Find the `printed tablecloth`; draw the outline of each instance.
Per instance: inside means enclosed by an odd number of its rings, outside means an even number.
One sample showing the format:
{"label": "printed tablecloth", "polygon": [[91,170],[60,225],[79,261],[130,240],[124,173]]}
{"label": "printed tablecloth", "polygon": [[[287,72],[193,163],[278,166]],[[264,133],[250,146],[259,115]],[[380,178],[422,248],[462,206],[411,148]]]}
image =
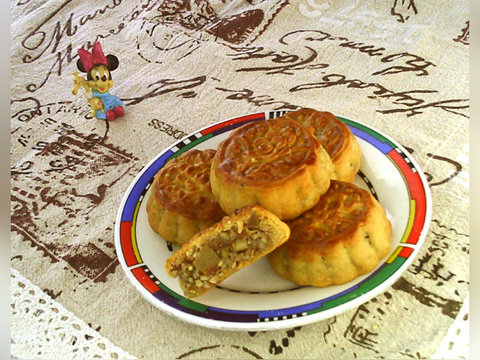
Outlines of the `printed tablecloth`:
{"label": "printed tablecloth", "polygon": [[[12,352],[16,357],[57,358],[243,358],[297,359],[312,358],[429,358],[436,351],[469,294],[468,176],[469,172],[469,2],[421,0],[356,1],[218,0],[134,1],[11,0],[11,181]],[[400,143],[420,165],[429,184],[433,202],[431,227],[418,257],[391,287],[362,305],[322,321],[285,330],[232,332],[209,329],[183,322],[155,308],[130,284],[117,259],[114,241],[115,216],[126,189],[141,169],[161,151],[185,136],[221,120],[269,110],[294,110],[300,107],[313,107],[374,127]],[[85,97],[71,95],[79,48],[89,49],[99,40],[105,53],[119,57],[119,68],[112,72],[114,84],[112,92],[125,103],[125,116],[112,122],[93,119]],[[33,328],[37,329],[38,336],[28,336]]]}

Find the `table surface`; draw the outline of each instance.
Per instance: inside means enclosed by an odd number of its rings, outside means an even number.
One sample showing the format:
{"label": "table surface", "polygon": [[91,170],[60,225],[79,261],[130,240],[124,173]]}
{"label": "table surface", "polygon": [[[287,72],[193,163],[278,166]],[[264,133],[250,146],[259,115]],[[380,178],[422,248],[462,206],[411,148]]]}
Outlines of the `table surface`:
{"label": "table surface", "polygon": [[[81,357],[124,358],[291,358],[441,358],[449,351],[467,359],[465,332],[456,331],[468,321],[469,269],[468,195],[469,153],[469,2],[398,0],[367,2],[357,0],[337,2],[236,0],[120,1],[11,1],[11,253],[12,355],[18,358],[60,358]],[[221,331],[189,324],[166,314],[150,304],[129,282],[116,256],[114,234],[116,215],[126,189],[144,166],[178,139],[224,119],[271,110],[288,111],[302,107],[328,111],[377,129],[402,145],[418,163],[428,181],[432,199],[432,221],[421,252],[394,284],[364,304],[319,322],[288,329],[260,332]],[[114,85],[111,91],[124,102],[125,116],[110,122],[93,118],[82,90],[74,97],[72,90],[79,48],[90,48],[98,39],[106,55],[113,54],[119,59],[119,67],[112,72]]]}

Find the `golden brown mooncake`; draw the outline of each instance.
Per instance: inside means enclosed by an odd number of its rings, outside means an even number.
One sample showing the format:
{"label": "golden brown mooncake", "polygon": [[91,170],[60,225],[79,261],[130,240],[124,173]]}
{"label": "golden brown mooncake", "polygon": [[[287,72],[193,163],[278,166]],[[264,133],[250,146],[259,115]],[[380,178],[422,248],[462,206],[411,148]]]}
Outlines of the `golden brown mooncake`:
{"label": "golden brown mooncake", "polygon": [[218,223],[194,236],[190,241],[185,244],[167,260],[166,265],[168,276],[179,278],[179,284],[187,298],[198,296],[211,289],[236,272],[261,258],[286,241],[290,233],[289,227],[270,212],[258,206],[251,206],[237,210],[233,215],[226,216]]}
{"label": "golden brown mooncake", "polygon": [[317,205],[294,220],[287,223],[292,233],[288,241],[268,255],[269,262],[277,274],[300,285],[309,285],[319,287],[345,283],[374,269],[377,265],[380,259],[387,255],[390,249],[391,225],[383,209],[374,197],[368,192],[351,183],[332,180],[331,185],[327,193],[323,195]]}
{"label": "golden brown mooncake", "polygon": [[231,214],[235,209],[257,204],[272,212],[282,220],[293,219],[316,204],[322,194],[328,190],[333,173],[333,165],[330,158],[320,143],[307,128],[294,121],[283,119],[276,119],[248,123],[237,129],[225,140],[219,144],[216,154],[213,159],[210,177],[212,192],[222,208],[227,214]]}
{"label": "golden brown mooncake", "polygon": [[360,167],[361,155],[361,149],[355,137],[347,126],[335,116],[329,112],[322,112],[308,108],[304,108],[286,114],[281,118],[297,121],[311,130],[330,156],[334,165],[334,169],[337,180],[352,182]]}
{"label": "golden brown mooncake", "polygon": [[171,160],[156,174],[146,208],[150,226],[166,240],[180,245],[188,241],[193,235],[218,221],[225,215],[211,192],[210,181],[210,169],[215,150],[209,149],[204,151],[196,150],[190,150]]}

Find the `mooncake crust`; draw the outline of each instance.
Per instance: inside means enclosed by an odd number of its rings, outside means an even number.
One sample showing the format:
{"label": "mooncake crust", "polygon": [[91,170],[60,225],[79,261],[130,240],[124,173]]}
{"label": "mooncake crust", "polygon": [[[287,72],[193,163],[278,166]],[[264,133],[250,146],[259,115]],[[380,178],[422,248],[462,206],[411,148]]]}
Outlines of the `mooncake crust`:
{"label": "mooncake crust", "polygon": [[202,150],[190,150],[171,160],[159,171],[155,177],[153,190],[153,194],[156,200],[166,208],[172,212],[176,212],[190,219],[205,219],[218,218],[224,215],[219,205],[213,196],[211,191],[209,174],[212,160],[216,152],[212,149]]}
{"label": "mooncake crust", "polygon": [[212,191],[219,204],[227,214],[231,214],[235,209],[255,204],[261,206],[277,215],[282,220],[292,219],[314,206],[322,194],[326,192],[330,184],[330,178],[334,177],[332,161],[320,143],[307,128],[297,122],[284,119],[276,119],[249,123],[235,130],[227,139],[220,143],[212,162],[210,177]]}
{"label": "mooncake crust", "polygon": [[309,108],[303,108],[286,114],[280,118],[283,118],[298,122],[304,126],[310,129],[328,153],[334,165],[335,178],[342,181],[353,182],[355,176],[360,168],[361,160],[361,149],[355,137],[347,126],[334,115],[329,112],[324,112]]}
{"label": "mooncake crust", "polygon": [[378,263],[380,259],[387,255],[390,249],[391,225],[383,209],[376,199],[367,191],[360,188],[351,183],[332,180],[331,185],[327,193],[323,195],[317,205],[297,218],[287,223],[291,231],[290,239],[269,255],[268,259],[272,267],[279,275],[300,285],[308,285],[320,287],[345,283],[372,270]]}
{"label": "mooncake crust", "polygon": [[146,209],[150,226],[166,240],[175,243],[182,244],[189,240],[193,235],[220,220],[225,214],[213,196],[211,191],[209,174],[212,160],[216,150],[209,149],[204,151],[196,150],[190,150],[169,161],[155,176]]}

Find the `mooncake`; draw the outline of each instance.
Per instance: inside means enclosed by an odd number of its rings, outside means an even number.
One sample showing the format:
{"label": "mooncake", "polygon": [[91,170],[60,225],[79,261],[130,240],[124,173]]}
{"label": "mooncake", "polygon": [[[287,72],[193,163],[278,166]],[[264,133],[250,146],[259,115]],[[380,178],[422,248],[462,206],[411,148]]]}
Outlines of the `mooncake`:
{"label": "mooncake", "polygon": [[317,205],[297,218],[287,223],[291,231],[290,239],[268,255],[268,261],[277,274],[300,285],[306,285],[321,287],[345,283],[374,269],[382,258],[387,255],[390,249],[391,225],[383,209],[376,199],[367,191],[362,189],[351,183],[332,180],[329,190],[321,198]]}
{"label": "mooncake", "polygon": [[146,207],[149,223],[152,229],[158,233],[167,241],[180,244],[187,242],[193,235],[217,222],[225,215],[211,192],[210,181],[210,174],[211,162],[216,150],[209,149],[204,151],[196,150],[190,150],[171,160],[156,174],[152,185],[152,189],[148,199]]}
{"label": "mooncake", "polygon": [[275,214],[282,220],[293,219],[316,204],[321,196],[328,190],[334,169],[331,159],[321,144],[308,129],[297,122],[285,119],[273,119],[253,122],[246,124],[232,132],[228,138],[220,143],[212,162],[210,177],[212,192],[223,210],[228,214],[233,213],[236,209],[251,205],[259,205]]}
{"label": "mooncake", "polygon": [[330,156],[334,166],[335,178],[342,181],[352,182],[360,167],[361,159],[361,149],[355,137],[347,126],[334,115],[329,112],[322,112],[308,108],[304,108],[285,114],[282,118],[297,121],[311,130]]}

